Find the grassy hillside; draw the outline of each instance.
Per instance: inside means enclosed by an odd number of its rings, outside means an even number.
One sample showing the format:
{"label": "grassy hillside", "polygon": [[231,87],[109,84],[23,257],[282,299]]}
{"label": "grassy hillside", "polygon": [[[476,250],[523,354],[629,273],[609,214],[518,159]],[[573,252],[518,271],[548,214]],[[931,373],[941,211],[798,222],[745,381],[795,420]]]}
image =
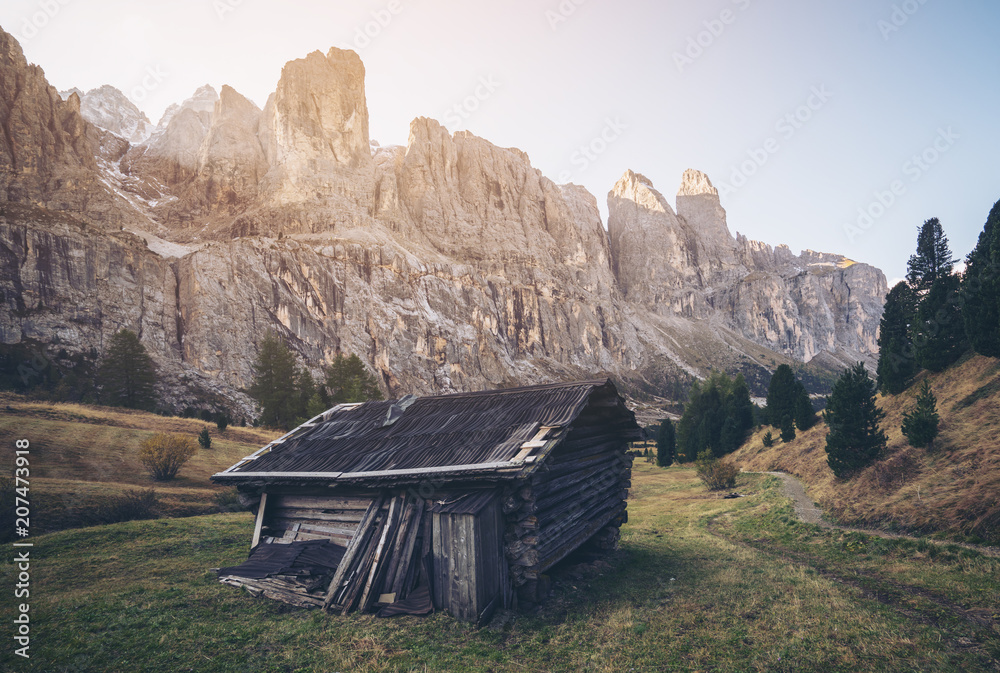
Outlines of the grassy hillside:
{"label": "grassy hillside", "polygon": [[[503,614],[481,631],[441,614],[381,620],[368,615],[328,616],[260,598],[218,583],[210,568],[237,563],[245,557],[253,523],[246,513],[127,523],[48,534],[34,541],[32,573],[32,658],[15,662],[10,647],[0,650],[0,668],[23,671],[274,671],[445,671],[510,672],[715,670],[720,671],[946,671],[992,670],[1000,655],[1000,562],[963,549],[945,549],[934,560],[912,543],[850,537],[793,522],[787,501],[777,493],[778,479],[742,474],[739,489],[751,497],[728,501],[706,491],[690,468],[662,469],[638,462],[621,549],[606,560],[566,567],[554,574],[554,595],[537,613]],[[11,585],[10,547],[1,548],[3,583]],[[863,563],[866,585],[857,581]]]}
{"label": "grassy hillside", "polygon": [[[166,516],[192,515],[218,510],[217,498],[225,489],[209,483],[209,476],[259,448],[276,436],[274,432],[251,428],[232,427],[221,433],[215,425],[200,420],[165,417],[143,412],[83,405],[35,402],[7,393],[0,393],[0,445],[9,448],[0,453],[0,475],[13,475],[14,442],[26,438],[30,443],[30,488],[33,513],[32,530],[37,533],[97,522],[122,494],[154,488],[159,499],[158,512]],[[212,437],[212,449],[198,451],[173,481],[161,483],[153,481],[137,458],[140,445],[148,437],[157,432],[179,433],[193,438],[207,426]]]}
{"label": "grassy hillside", "polygon": [[[879,405],[888,413],[882,425],[889,438],[886,456],[847,482],[838,481],[827,466],[825,449],[826,425],[821,423],[786,445],[779,441],[769,450],[762,445],[764,428],[732,456],[746,470],[764,471],[779,470],[795,475],[805,482],[809,495],[842,523],[924,533],[936,532],[960,540],[1000,544],[1000,361],[975,355],[940,374],[924,375],[909,390],[898,396],[879,397]],[[941,419],[940,434],[932,450],[909,447],[900,429],[903,413],[914,406],[920,382],[925,375],[930,379]]]}

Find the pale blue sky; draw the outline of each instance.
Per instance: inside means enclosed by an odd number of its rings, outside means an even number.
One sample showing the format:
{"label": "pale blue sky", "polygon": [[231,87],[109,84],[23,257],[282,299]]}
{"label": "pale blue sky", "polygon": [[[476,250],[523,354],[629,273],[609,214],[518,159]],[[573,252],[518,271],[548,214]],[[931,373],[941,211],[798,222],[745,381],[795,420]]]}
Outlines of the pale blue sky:
{"label": "pale blue sky", "polygon": [[[369,0],[351,3],[328,0],[180,0],[157,4],[120,0],[5,0],[0,7],[0,25],[20,39],[29,60],[42,66],[55,87],[88,89],[108,82],[133,95],[155,124],[167,104],[187,98],[200,84],[229,84],[261,105],[277,83],[283,63],[317,49],[356,48],[366,65],[372,137],[383,143],[406,143],[409,121],[416,116],[436,117],[454,130],[463,127],[500,145],[520,147],[549,178],[586,185],[606,211],[606,194],[627,168],[646,174],[671,199],[686,167],[703,169],[723,191],[731,229],[768,242],[838,253],[881,267],[890,279],[902,277],[922,220],[939,216],[958,256],[970,251],[993,203],[1000,198],[1000,39],[1000,3],[986,0],[712,0],[693,2],[638,0],[513,0],[492,3],[451,0]],[[854,231],[862,207],[876,216]],[[373,38],[358,41],[366,25]]]}

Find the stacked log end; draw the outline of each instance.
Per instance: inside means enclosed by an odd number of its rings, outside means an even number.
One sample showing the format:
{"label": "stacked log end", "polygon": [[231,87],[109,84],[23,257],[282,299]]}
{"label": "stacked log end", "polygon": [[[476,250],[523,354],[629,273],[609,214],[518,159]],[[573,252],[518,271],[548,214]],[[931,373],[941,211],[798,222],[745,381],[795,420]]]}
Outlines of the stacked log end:
{"label": "stacked log end", "polygon": [[542,468],[507,493],[503,503],[506,516],[505,549],[514,585],[522,599],[533,602],[547,593],[545,572],[570,553],[586,544],[599,549],[610,550],[617,547],[620,526],[627,521],[626,500],[630,486],[631,458],[627,452],[627,439],[613,427],[597,418],[580,420],[565,439],[546,460]]}

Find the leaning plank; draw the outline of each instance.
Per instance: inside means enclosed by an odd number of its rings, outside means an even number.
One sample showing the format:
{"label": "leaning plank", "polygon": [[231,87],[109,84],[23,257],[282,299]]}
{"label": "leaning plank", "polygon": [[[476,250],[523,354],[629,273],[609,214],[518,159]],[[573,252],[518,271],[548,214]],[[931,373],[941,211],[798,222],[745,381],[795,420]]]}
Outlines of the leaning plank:
{"label": "leaning plank", "polygon": [[384,585],[387,588],[391,587],[394,583],[398,571],[399,573],[402,548],[408,536],[409,528],[412,524],[416,503],[407,498],[408,502],[403,511],[401,522],[396,531],[395,538],[388,555],[388,568],[385,574]]}
{"label": "leaning plank", "polygon": [[391,501],[386,523],[377,547],[371,570],[360,601],[359,609],[362,613],[367,609],[370,596],[377,576],[382,568],[382,562],[386,548],[386,541],[393,535],[405,496],[400,496]]}
{"label": "leaning plank", "polygon": [[406,541],[399,559],[399,565],[390,592],[403,599],[408,588],[405,583],[406,579],[409,574],[410,567],[417,535],[420,528],[424,504],[424,499],[419,499],[413,504],[414,509],[409,530],[407,532]]}
{"label": "leaning plank", "polygon": [[251,549],[255,548],[259,543],[263,524],[267,501],[267,493],[263,492],[259,504],[251,546]]}
{"label": "leaning plank", "polygon": [[323,611],[328,611],[334,596],[338,589],[362,544],[362,539],[366,536],[382,505],[383,497],[379,497],[372,501],[352,538],[332,580],[328,588],[322,607]]}
{"label": "leaning plank", "polygon": [[373,564],[377,546],[376,539],[380,539],[388,522],[388,516],[383,516],[379,524],[367,541],[364,554],[354,573],[348,583],[341,605],[341,615],[347,615],[357,602],[365,586],[365,582]]}

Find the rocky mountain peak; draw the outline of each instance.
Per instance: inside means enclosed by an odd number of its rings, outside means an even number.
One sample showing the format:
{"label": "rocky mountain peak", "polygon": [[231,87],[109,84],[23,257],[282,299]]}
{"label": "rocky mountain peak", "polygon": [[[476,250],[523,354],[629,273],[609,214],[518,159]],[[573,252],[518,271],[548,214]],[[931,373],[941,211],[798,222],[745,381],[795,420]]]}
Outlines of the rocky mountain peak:
{"label": "rocky mountain peak", "polygon": [[67,100],[75,93],[80,98],[80,112],[83,118],[95,126],[115,134],[133,144],[143,143],[153,132],[154,127],[144,113],[120,90],[110,85],[103,85],[85,93],[76,88],[61,92],[61,96]]}
{"label": "rocky mountain peak", "polygon": [[718,192],[707,175],[700,171],[693,169],[687,169],[684,173],[682,177],[681,185],[678,192],[678,196],[691,196],[706,195],[718,197]]}

